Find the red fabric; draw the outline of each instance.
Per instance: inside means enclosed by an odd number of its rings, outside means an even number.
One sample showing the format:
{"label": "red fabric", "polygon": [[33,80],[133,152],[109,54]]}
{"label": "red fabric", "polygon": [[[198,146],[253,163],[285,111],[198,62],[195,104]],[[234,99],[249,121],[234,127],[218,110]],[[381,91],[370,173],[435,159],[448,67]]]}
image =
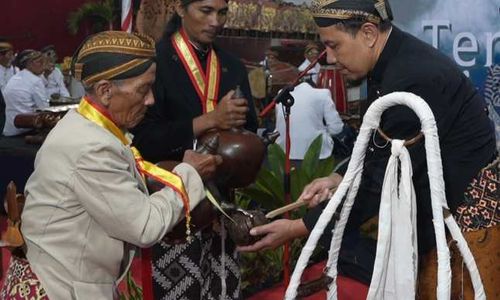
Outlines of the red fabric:
{"label": "red fabric", "polygon": [[54,44],[60,58],[72,55],[76,48],[81,42],[85,36],[89,34],[92,25],[90,21],[85,22],[75,37],[69,33],[67,27],[67,20],[69,13],[77,9],[88,0],[73,0],[69,1],[55,0],[36,1],[28,0],[0,0],[0,19],[3,23],[0,27],[0,36],[6,37],[14,46],[16,53],[26,48],[39,49],[50,44]]}
{"label": "red fabric", "polygon": [[[368,292],[368,286],[350,278],[342,276],[338,276],[337,281],[338,300],[362,300],[366,299]],[[246,300],[268,300],[283,299],[285,292],[285,287],[282,283],[274,287],[255,294]],[[305,270],[302,277],[304,282],[313,280],[319,277],[322,273],[326,263],[325,260],[310,267]],[[302,299],[307,300],[322,300],[326,299],[326,291],[322,291]]]}
{"label": "red fabric", "polygon": [[344,80],[342,75],[337,71],[333,69],[329,68],[322,68],[319,75],[318,80],[317,86],[320,88],[328,88],[331,92],[332,98],[336,105],[336,108],[339,113],[346,113],[348,108],[347,107],[347,101],[346,90]]}
{"label": "red fabric", "polygon": [[142,249],[142,258],[141,263],[143,283],[143,299],[146,300],[153,300],[154,298],[153,293],[152,270],[152,249],[150,248],[144,248],[146,249]]}

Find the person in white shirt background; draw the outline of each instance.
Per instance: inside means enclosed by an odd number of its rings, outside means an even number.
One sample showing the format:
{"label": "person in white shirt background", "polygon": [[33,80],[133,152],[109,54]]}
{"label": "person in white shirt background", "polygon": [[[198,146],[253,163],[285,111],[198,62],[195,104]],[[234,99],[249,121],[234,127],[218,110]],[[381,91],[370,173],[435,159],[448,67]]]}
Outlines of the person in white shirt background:
{"label": "person in white shirt background", "polygon": [[65,97],[70,97],[70,94],[64,82],[64,77],[60,69],[56,65],[58,57],[53,44],[45,47],[40,50],[47,58],[47,66],[42,78],[46,87],[49,97],[59,98],[60,96]]}
{"label": "person in white shirt background", "polygon": [[[291,141],[290,158],[296,166],[302,161],[310,145],[318,135],[322,135],[322,146],[320,154],[320,159],[324,159],[332,155],[333,145],[332,135],[339,134],[342,130],[344,125],[336,109],[335,104],[332,99],[330,90],[316,88],[314,84],[309,78],[305,81],[295,87],[291,94],[294,99],[294,104],[291,109],[290,120],[290,135]],[[285,123],[283,111],[283,106],[281,103],[276,106],[276,129],[280,134],[276,142],[285,150]]]}
{"label": "person in white shirt background", "polygon": [[0,90],[3,90],[8,81],[16,72],[16,68],[12,64],[14,57],[14,53],[12,44],[4,40],[0,40]]}
{"label": "person in white shirt background", "polygon": [[15,61],[17,66],[21,70],[12,77],[4,88],[3,93],[6,106],[6,117],[3,132],[4,136],[15,136],[29,131],[29,129],[24,129],[16,128],[14,124],[14,119],[16,115],[23,113],[30,113],[49,106],[48,95],[44,84],[40,76],[44,72],[45,64],[45,59],[42,53],[38,51],[28,49],[20,52],[17,56]]}
{"label": "person in white shirt background", "polygon": [[[318,44],[314,42],[311,42],[306,45],[304,52],[304,55],[305,59],[302,64],[297,68],[301,72],[305,70],[309,65],[312,61],[313,61],[319,56],[320,52],[320,48]],[[317,84],[318,76],[320,72],[321,66],[318,62],[307,72],[307,76],[311,79],[314,84]]]}
{"label": "person in white shirt background", "polygon": [[16,68],[12,64],[14,57],[14,53],[12,44],[3,39],[0,39],[0,131],[2,131],[5,120],[5,103],[2,91],[5,86],[10,78],[16,73]]}

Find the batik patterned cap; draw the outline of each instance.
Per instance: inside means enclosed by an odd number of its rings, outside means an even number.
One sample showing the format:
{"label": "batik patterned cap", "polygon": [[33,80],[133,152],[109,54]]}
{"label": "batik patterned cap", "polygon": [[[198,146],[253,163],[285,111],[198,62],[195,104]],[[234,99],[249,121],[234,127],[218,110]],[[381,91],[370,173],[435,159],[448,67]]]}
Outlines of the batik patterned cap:
{"label": "batik patterned cap", "polygon": [[[310,10],[318,26],[325,27],[321,25],[325,23],[331,25],[331,20],[344,20],[355,19],[362,20],[378,24],[383,20],[392,20],[392,12],[389,5],[388,0],[313,0]],[[325,19],[330,19],[330,22],[320,22]]]}
{"label": "batik patterned cap", "polygon": [[13,48],[12,44],[2,39],[0,39],[0,54],[8,51],[13,49]]}
{"label": "batik patterned cap", "polygon": [[74,58],[74,65],[73,69],[75,78],[82,81],[87,86],[104,79],[109,80],[116,80],[129,78],[141,75],[151,66],[155,59],[155,44],[153,39],[147,36],[135,33],[129,33],[121,31],[104,31],[91,36],[84,41]]}
{"label": "batik patterned cap", "polygon": [[318,52],[320,49],[320,47],[318,43],[314,42],[310,42],[305,46],[304,51],[305,55],[306,54],[310,52],[311,50],[316,49]]}
{"label": "batik patterned cap", "polygon": [[43,55],[41,52],[31,49],[26,49],[22,51],[16,56],[15,62],[16,61],[15,65],[21,69],[22,69],[26,68],[27,64],[31,61],[35,60],[39,58]]}

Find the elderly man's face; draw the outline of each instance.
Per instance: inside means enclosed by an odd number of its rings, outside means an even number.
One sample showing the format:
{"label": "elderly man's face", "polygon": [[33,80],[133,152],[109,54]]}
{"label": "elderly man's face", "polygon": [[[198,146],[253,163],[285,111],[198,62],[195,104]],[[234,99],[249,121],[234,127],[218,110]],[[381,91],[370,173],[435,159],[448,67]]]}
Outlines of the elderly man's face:
{"label": "elderly man's face", "polygon": [[4,66],[5,67],[9,67],[11,66],[14,59],[14,54],[13,50],[9,50],[3,53],[0,53],[0,65]]}
{"label": "elderly man's face", "polygon": [[182,19],[182,26],[191,40],[191,41],[201,45],[207,45],[213,42],[222,29],[227,19],[228,6],[226,0],[204,0],[202,1],[196,1],[191,3],[185,8],[179,8],[178,12]]}
{"label": "elderly man's face", "polygon": [[152,91],[152,86],[155,80],[156,64],[153,63],[145,73],[136,77],[123,80],[118,84],[113,85],[112,89],[112,93],[107,109],[117,126],[121,128],[133,128],[143,119],[147,109],[147,106],[154,104],[154,99]]}
{"label": "elderly man's face", "polygon": [[28,62],[26,66],[27,69],[37,76],[42,74],[45,70],[46,66],[46,59],[43,55],[39,57]]}
{"label": "elderly man's face", "polygon": [[58,58],[57,53],[53,50],[49,50],[45,53],[44,54],[51,60],[49,61],[55,64],[56,63]]}
{"label": "elderly man's face", "polygon": [[45,60],[44,65],[45,63],[44,70],[44,74],[47,76],[49,76],[53,71],[55,67],[55,65],[52,61],[51,58],[46,55],[44,55]]}
{"label": "elderly man's face", "polygon": [[314,48],[311,49],[305,53],[305,57],[310,61],[311,61],[315,60],[318,57],[320,53],[318,49]]}
{"label": "elderly man's face", "polygon": [[353,36],[349,33],[342,30],[336,25],[334,25],[327,27],[322,27],[318,28],[320,37],[326,48],[327,52],[327,62],[335,65],[341,73],[349,80],[359,80],[365,77],[374,65],[374,61],[375,54],[373,50],[373,41],[366,38],[361,28],[355,36]]}

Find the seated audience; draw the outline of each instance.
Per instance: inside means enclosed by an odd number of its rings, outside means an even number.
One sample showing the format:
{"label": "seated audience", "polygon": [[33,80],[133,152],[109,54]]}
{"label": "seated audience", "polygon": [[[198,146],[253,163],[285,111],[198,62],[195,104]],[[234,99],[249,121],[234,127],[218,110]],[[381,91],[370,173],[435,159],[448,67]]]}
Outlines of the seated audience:
{"label": "seated audience", "polygon": [[15,74],[9,81],[2,92],[5,100],[6,108],[5,110],[6,114],[5,125],[3,131],[4,136],[15,136],[29,131],[31,129],[24,129],[16,128],[14,124],[14,119],[18,114],[35,112],[38,109],[42,109],[49,106],[48,95],[44,84],[40,76],[44,72],[45,60],[42,53],[31,49],[27,49],[18,54],[16,58],[16,65],[21,71]]}
{"label": "seated audience", "polygon": [[4,40],[0,38],[0,131],[3,131],[3,127],[5,122],[5,101],[2,93],[3,89],[11,77],[15,74],[17,70],[12,64],[14,58],[13,45]]}
{"label": "seated audience", "polygon": [[41,51],[45,56],[47,60],[46,63],[46,68],[43,74],[42,78],[46,87],[49,96],[54,98],[58,98],[60,96],[67,97],[71,96],[64,82],[64,77],[60,69],[56,65],[58,56],[53,45],[49,45],[41,49]]}
{"label": "seated audience", "polygon": [[14,57],[13,45],[4,40],[0,39],[0,91],[2,91],[11,77],[16,73],[16,68],[12,64]]}
{"label": "seated audience", "polygon": [[[313,61],[319,56],[320,52],[320,48],[318,44],[314,42],[309,42],[306,46],[304,50],[304,55],[305,59],[302,63],[298,68],[300,72],[304,71],[309,65],[312,61]],[[318,75],[320,72],[321,66],[318,62],[307,72],[307,75],[316,85],[318,81]]]}

